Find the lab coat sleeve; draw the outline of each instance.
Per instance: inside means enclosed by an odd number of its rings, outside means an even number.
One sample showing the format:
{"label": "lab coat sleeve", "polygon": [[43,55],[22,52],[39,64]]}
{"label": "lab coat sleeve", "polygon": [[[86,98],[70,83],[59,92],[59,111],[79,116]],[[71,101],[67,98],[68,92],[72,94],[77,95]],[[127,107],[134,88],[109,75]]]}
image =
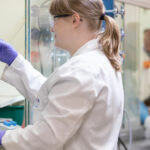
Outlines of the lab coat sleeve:
{"label": "lab coat sleeve", "polygon": [[37,98],[37,94],[41,86],[46,80],[46,79],[42,74],[32,67],[32,65],[20,55],[17,56],[17,57],[11,65],[11,66],[6,65],[6,66],[2,75],[1,79],[6,82],[13,86],[26,98],[32,102]]}
{"label": "lab coat sleeve", "polygon": [[85,115],[90,111],[93,106],[95,101],[96,93],[95,87],[91,76],[90,76],[89,72],[84,71],[80,71],[80,73],[72,71],[71,75],[67,72],[60,76],[58,76],[58,79],[50,90],[48,97],[48,103],[42,113],[44,119],[38,122],[33,125],[28,126],[24,129],[19,129],[12,131],[7,131],[2,140],[2,143],[6,150],[48,150],[48,149],[52,150],[56,150],[61,149],[66,142],[77,132],[80,126],[83,121]]}

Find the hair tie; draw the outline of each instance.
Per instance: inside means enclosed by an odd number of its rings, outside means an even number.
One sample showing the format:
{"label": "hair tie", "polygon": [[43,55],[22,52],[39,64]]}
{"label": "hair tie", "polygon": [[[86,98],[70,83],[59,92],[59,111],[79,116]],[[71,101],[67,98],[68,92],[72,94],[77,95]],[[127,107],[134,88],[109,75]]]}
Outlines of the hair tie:
{"label": "hair tie", "polygon": [[105,14],[102,14],[100,18],[100,20],[104,20]]}

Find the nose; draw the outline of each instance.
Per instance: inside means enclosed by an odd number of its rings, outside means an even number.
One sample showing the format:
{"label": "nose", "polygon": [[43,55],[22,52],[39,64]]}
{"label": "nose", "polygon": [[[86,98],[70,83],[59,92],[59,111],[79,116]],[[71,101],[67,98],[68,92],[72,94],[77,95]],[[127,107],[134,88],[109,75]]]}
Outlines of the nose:
{"label": "nose", "polygon": [[53,32],[54,32],[54,20],[52,18],[50,21],[50,31]]}

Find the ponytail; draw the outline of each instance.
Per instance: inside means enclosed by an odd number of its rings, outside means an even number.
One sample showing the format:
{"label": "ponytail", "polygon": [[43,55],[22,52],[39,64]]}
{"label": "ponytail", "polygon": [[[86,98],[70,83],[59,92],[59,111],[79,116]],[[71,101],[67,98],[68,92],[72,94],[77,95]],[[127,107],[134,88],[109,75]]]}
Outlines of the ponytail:
{"label": "ponytail", "polygon": [[119,28],[114,19],[106,15],[102,17],[104,18],[102,19],[104,19],[106,23],[106,27],[105,32],[101,33],[100,36],[100,41],[99,41],[102,46],[105,56],[106,55],[114,69],[117,71],[121,71],[121,63],[119,54],[120,40],[120,33]]}

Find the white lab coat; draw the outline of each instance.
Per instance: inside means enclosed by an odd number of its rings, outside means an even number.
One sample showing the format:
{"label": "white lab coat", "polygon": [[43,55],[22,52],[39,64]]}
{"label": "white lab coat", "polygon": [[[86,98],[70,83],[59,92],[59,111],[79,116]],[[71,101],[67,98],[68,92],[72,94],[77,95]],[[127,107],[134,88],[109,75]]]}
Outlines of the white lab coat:
{"label": "white lab coat", "polygon": [[97,39],[95,39],[88,42],[77,51],[73,57],[55,71],[47,80],[28,63],[24,58],[19,55],[13,63],[9,67],[7,66],[1,79],[14,86],[29,100],[34,104],[34,124],[28,126],[24,129],[18,129],[11,131],[7,131],[2,140],[2,143],[6,150],[116,150],[118,137],[122,121],[124,100],[124,95],[123,91],[121,73],[115,71],[102,51]]}

